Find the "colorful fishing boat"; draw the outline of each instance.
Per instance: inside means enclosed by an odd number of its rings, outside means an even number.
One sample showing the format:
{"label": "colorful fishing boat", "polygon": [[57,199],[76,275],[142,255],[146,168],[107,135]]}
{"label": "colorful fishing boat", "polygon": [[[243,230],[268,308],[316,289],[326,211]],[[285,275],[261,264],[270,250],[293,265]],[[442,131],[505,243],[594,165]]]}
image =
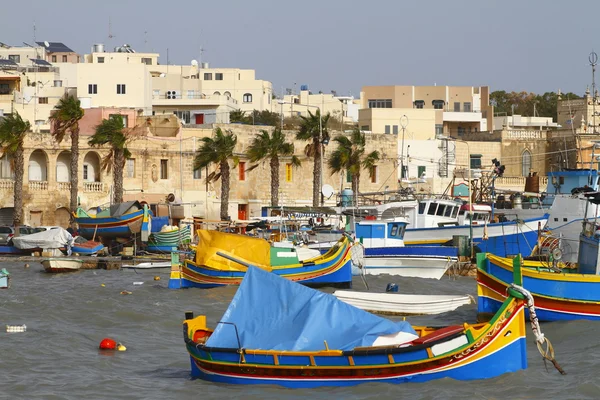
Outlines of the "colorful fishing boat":
{"label": "colorful fishing boat", "polygon": [[191,240],[191,229],[190,225],[186,225],[181,228],[177,228],[169,230],[165,230],[160,232],[154,232],[150,234],[147,246],[147,250],[150,252],[165,253],[170,253],[175,248],[177,248],[185,244],[189,244]]}
{"label": "colorful fishing boat", "polygon": [[[331,295],[308,288],[257,268],[250,267],[247,272],[229,307],[214,330],[207,327],[206,316],[194,317],[192,312],[186,313],[183,329],[184,340],[191,359],[191,376],[209,381],[239,384],[276,384],[292,388],[306,388],[322,386],[349,386],[369,382],[386,382],[390,383],[421,382],[444,378],[463,380],[484,379],[527,368],[526,335],[524,312],[526,292],[516,285],[509,290],[509,297],[489,323],[471,325],[466,323],[443,328],[413,327],[406,321],[393,322],[343,303]],[[542,345],[546,339],[541,335],[536,335]],[[539,332],[539,325],[534,332]]]}
{"label": "colorful fishing boat", "polygon": [[104,209],[100,209],[95,215],[91,215],[81,208],[78,208],[74,216],[79,228],[78,229],[79,234],[87,239],[106,238],[127,238],[136,233],[140,233],[142,241],[147,241],[150,234],[152,212],[150,210],[147,204],[142,205],[137,201],[131,201],[112,205]]}
{"label": "colorful fishing boat", "polygon": [[72,252],[82,255],[93,255],[104,249],[104,245],[99,242],[85,239],[81,236],[74,237],[74,243],[72,247]]}
{"label": "colorful fishing boat", "polygon": [[326,254],[300,262],[294,248],[272,247],[266,240],[242,235],[233,234],[210,230],[198,230],[199,242],[195,249],[195,254],[192,259],[186,259],[182,265],[172,270],[168,288],[185,288],[189,287],[208,288],[240,284],[249,266],[255,266],[294,281],[310,285],[333,285],[343,287],[351,286],[352,279],[351,240],[345,236],[331,248]]}

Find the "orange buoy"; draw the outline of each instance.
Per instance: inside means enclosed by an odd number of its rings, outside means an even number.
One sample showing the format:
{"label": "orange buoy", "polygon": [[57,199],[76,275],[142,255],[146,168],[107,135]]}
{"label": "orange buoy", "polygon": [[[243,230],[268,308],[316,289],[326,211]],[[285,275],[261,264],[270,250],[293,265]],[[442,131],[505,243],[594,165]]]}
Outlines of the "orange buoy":
{"label": "orange buoy", "polygon": [[112,339],[108,338],[104,338],[100,343],[99,348],[103,350],[115,350],[117,346],[117,342]]}

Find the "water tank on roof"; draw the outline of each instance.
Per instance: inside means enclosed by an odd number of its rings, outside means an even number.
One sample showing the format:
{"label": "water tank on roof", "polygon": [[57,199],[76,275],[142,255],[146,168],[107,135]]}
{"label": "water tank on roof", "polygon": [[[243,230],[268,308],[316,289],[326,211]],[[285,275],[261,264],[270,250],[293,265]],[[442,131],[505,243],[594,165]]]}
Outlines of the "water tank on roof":
{"label": "water tank on roof", "polygon": [[307,91],[309,90],[309,86],[305,84],[304,84],[300,86],[300,90],[303,91]]}
{"label": "water tank on roof", "polygon": [[202,62],[201,64],[201,68],[204,69],[208,69],[209,67],[209,63],[207,62]]}
{"label": "water tank on roof", "polygon": [[104,51],[104,45],[102,44],[94,44],[92,48],[92,53],[103,53]]}

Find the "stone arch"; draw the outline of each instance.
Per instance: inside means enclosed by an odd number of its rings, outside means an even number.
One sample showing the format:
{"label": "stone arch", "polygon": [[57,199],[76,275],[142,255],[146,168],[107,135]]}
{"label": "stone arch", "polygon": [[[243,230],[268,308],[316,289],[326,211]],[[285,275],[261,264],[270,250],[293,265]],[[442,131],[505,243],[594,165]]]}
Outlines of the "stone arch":
{"label": "stone arch", "polygon": [[213,95],[218,96],[220,96],[221,95],[219,91],[215,91],[213,94]]}
{"label": "stone arch", "polygon": [[223,94],[224,96],[231,97],[231,93],[229,91],[225,91]]}
{"label": "stone arch", "polygon": [[84,157],[82,171],[83,169],[83,182],[100,182],[100,157],[98,153],[94,151],[88,151]]}
{"label": "stone arch", "polygon": [[70,182],[70,177],[71,179],[70,172],[71,168],[70,167],[71,155],[70,151],[63,151],[57,156],[56,165],[56,182]]}
{"label": "stone arch", "polygon": [[71,215],[68,209],[64,207],[60,207],[55,210],[54,214],[54,218],[55,222],[54,225],[60,226],[65,229],[69,228]]}
{"label": "stone arch", "polygon": [[48,162],[48,158],[46,152],[42,150],[38,149],[31,153],[29,158],[28,169],[28,181],[47,181],[48,176],[47,172]]}

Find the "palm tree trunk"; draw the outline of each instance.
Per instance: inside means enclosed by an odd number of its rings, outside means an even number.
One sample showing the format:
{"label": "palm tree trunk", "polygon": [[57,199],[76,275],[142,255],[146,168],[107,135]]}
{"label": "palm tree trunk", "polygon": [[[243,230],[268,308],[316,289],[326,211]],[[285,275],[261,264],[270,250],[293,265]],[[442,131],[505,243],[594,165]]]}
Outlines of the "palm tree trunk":
{"label": "palm tree trunk", "polygon": [[357,174],[352,175],[352,185],[353,195],[356,200],[358,198],[359,190],[360,176],[360,172],[355,173]]}
{"label": "palm tree trunk", "polygon": [[73,127],[71,131],[71,148],[70,171],[70,208],[72,212],[75,212],[78,206],[78,168],[79,146],[79,127],[77,123]]}
{"label": "palm tree trunk", "polygon": [[313,173],[313,207],[317,207],[320,205],[320,201],[321,181],[320,182],[321,174],[321,145],[319,139],[315,137],[313,140],[313,144],[315,152],[314,160]]}
{"label": "palm tree trunk", "polygon": [[114,153],[113,176],[113,203],[117,204],[123,202],[123,178],[124,158],[124,154],[122,149],[113,149]]}
{"label": "palm tree trunk", "polygon": [[15,181],[14,184],[14,200],[13,223],[14,226],[21,225],[23,221],[23,187],[24,165],[24,161],[23,148],[21,144],[14,154]]}
{"label": "palm tree trunk", "polygon": [[221,220],[229,220],[228,207],[229,200],[230,182],[230,169],[228,161],[220,161],[221,181],[221,203],[220,216]]}
{"label": "palm tree trunk", "polygon": [[270,161],[271,175],[271,207],[277,207],[279,202],[279,183],[280,185],[279,176],[279,160],[277,156],[273,156]]}

